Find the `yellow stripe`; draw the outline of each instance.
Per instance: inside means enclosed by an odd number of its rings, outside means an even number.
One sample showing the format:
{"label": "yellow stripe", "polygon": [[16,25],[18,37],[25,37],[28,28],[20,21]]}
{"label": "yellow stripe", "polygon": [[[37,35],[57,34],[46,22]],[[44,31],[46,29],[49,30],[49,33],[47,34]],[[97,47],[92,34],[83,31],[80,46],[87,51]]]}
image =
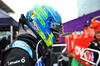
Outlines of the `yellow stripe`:
{"label": "yellow stripe", "polygon": [[47,8],[52,15],[56,22],[57,22],[56,18],[54,16],[51,11],[50,11],[48,7]]}
{"label": "yellow stripe", "polygon": [[48,16],[48,15],[40,5],[38,9],[41,13],[42,11],[42,13],[47,20]]}
{"label": "yellow stripe", "polygon": [[44,27],[45,23],[41,16],[39,14],[41,13],[37,14],[37,18],[42,25],[43,25]]}
{"label": "yellow stripe", "polygon": [[53,34],[52,32],[50,36],[52,39],[54,35]]}

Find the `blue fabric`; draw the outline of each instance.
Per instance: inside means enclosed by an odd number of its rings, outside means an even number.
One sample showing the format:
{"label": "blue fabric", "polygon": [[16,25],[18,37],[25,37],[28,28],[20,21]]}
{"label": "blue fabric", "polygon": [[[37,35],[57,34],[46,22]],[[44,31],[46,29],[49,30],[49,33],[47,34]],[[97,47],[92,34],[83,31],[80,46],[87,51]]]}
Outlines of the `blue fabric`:
{"label": "blue fabric", "polygon": [[[37,18],[36,16],[35,22],[36,21],[38,25],[46,37],[47,40],[49,37],[49,36],[46,30],[45,31],[45,27],[44,29],[42,25],[40,22]],[[48,30],[48,32],[49,32],[49,31]]]}
{"label": "blue fabric", "polygon": [[[20,40],[15,41],[12,45],[12,48],[20,48],[28,52],[31,58],[33,58],[33,54],[31,49],[29,45],[25,42]],[[8,47],[9,49],[9,44]]]}
{"label": "blue fabric", "polygon": [[36,63],[36,65],[34,66],[45,66],[43,57],[40,57]]}

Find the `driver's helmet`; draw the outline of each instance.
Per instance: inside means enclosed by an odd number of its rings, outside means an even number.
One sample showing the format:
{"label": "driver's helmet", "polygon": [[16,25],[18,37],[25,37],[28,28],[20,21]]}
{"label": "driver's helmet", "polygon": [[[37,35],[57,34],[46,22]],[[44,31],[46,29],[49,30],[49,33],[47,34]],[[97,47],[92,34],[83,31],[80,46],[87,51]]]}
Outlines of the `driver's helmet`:
{"label": "driver's helmet", "polygon": [[43,6],[38,5],[36,6],[31,10],[27,12],[26,17],[28,20],[27,19],[26,23],[28,26],[28,28],[29,26],[32,30],[37,36],[39,40],[42,39],[44,41],[45,45],[49,47],[50,46],[56,41],[56,39],[53,33],[53,30],[58,33],[60,30],[61,32],[61,17],[59,13],[57,12],[58,11],[49,6],[47,6],[41,5]]}

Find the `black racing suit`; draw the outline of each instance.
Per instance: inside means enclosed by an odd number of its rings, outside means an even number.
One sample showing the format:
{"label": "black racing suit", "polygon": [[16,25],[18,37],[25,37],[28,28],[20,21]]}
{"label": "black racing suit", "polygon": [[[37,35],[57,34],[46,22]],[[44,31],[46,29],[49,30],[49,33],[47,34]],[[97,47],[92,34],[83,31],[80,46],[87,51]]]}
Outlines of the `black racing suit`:
{"label": "black racing suit", "polygon": [[[92,40],[94,41],[91,41],[89,47],[88,48],[94,49],[100,51],[100,45],[96,40]],[[98,58],[98,53],[94,52],[94,62],[96,62]],[[97,66],[100,66],[100,62],[99,65]]]}
{"label": "black racing suit", "polygon": [[[22,35],[17,37],[17,40],[21,40],[27,43],[30,47],[33,53],[33,58],[31,58],[29,54],[27,54],[29,53],[24,50],[19,48],[12,48],[7,50],[3,53],[2,58],[1,66],[35,66],[36,60],[36,56],[35,49],[37,48],[35,48],[38,41],[37,39],[33,37],[29,34],[25,34],[27,35]],[[45,57],[45,53],[44,50],[40,44],[39,47],[38,51],[39,55],[39,58],[41,56]]]}

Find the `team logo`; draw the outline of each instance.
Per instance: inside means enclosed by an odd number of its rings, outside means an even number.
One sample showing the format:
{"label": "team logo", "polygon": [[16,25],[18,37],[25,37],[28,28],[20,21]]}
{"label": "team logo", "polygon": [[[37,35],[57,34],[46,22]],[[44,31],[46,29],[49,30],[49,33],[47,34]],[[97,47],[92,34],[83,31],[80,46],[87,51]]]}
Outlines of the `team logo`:
{"label": "team logo", "polygon": [[96,44],[95,42],[95,46],[98,46],[97,42]]}
{"label": "team logo", "polygon": [[25,58],[24,56],[21,60],[22,63],[25,63]]}

